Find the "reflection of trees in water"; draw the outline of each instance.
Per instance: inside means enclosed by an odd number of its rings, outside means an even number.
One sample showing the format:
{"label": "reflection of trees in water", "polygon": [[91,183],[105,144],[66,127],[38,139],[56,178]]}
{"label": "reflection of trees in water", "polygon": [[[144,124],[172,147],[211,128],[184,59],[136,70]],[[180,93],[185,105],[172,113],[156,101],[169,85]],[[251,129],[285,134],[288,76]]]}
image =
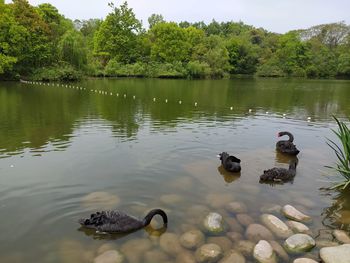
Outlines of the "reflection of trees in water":
{"label": "reflection of trees in water", "polygon": [[[349,82],[343,81],[333,81],[270,79],[203,80],[190,81],[185,80],[129,79],[117,80],[90,80],[80,84],[88,89],[80,91],[58,87],[30,85],[14,83],[1,83],[0,94],[0,155],[17,154],[28,148],[42,152],[51,148],[59,150],[69,146],[70,135],[74,132],[76,122],[86,116],[90,118],[96,116],[109,121],[114,137],[135,138],[145,119],[149,120],[152,130],[163,130],[170,127],[174,128],[183,123],[190,123],[196,120],[207,122],[214,120],[233,120],[237,117],[244,116],[249,108],[258,109],[267,109],[273,112],[282,112],[292,116],[314,115],[321,119],[329,119],[330,114],[350,115],[350,110],[347,99],[350,92],[348,88]],[[120,97],[102,95],[88,91],[96,88],[114,93],[119,92]],[[234,111],[229,110],[230,106],[234,106]],[[195,102],[199,104],[194,108]],[[126,93],[128,98],[123,98]],[[157,98],[154,103],[153,98]],[[182,104],[177,103],[181,100]]]}
{"label": "reflection of trees in water", "polygon": [[324,209],[321,215],[323,218],[322,222],[324,226],[326,226],[335,229],[335,228],[340,229],[350,230],[350,189],[342,190],[333,190],[323,189],[324,194],[327,195],[332,196],[332,205]]}

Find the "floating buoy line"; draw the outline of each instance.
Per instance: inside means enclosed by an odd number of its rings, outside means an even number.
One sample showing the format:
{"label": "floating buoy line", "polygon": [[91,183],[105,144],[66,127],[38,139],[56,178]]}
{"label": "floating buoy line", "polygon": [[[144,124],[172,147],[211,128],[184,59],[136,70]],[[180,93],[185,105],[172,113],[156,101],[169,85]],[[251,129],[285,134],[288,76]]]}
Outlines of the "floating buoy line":
{"label": "floating buoy line", "polygon": [[[27,84],[43,86],[63,87],[66,88],[78,90],[87,90],[88,92],[95,93],[103,95],[106,95],[119,97],[120,94],[118,93],[109,92],[101,90],[95,89],[88,89],[84,87],[65,84],[55,83],[44,82],[32,81],[20,80],[20,83]],[[287,113],[282,113],[284,114],[277,114],[276,117],[282,117],[283,119],[287,118]],[[195,108],[196,107],[200,105],[197,101],[192,104]],[[312,118],[310,116],[306,118],[306,122],[311,122]],[[177,101],[173,101],[180,105],[183,103],[181,99]],[[235,107],[231,106],[227,108],[229,109],[227,110],[233,111]],[[121,96],[125,99],[129,96],[125,93]],[[152,102],[157,102],[157,98],[153,96]],[[253,113],[253,109],[249,108],[247,113]],[[269,111],[265,111],[266,116],[271,114]],[[170,101],[166,98],[163,102],[167,103]],[[135,101],[136,97],[134,94],[132,97],[133,101],[134,99]]]}

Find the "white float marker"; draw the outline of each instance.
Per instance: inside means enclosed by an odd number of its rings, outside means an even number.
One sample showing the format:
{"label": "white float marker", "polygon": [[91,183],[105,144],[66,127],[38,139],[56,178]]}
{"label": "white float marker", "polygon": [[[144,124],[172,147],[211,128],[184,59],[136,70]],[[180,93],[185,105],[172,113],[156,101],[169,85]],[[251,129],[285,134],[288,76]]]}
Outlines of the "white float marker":
{"label": "white float marker", "polygon": [[194,106],[197,107],[197,102],[196,103],[195,101]]}
{"label": "white float marker", "polygon": [[156,98],[153,98],[154,103],[156,100]]}
{"label": "white float marker", "polygon": [[126,96],[128,95],[124,94],[124,98],[126,98]]}
{"label": "white float marker", "polygon": [[111,91],[110,95],[112,96],[113,94]]}
{"label": "white float marker", "polygon": [[230,108],[231,112],[233,109],[232,105]]}
{"label": "white float marker", "polygon": [[136,96],[134,94],[133,98],[135,101]]}
{"label": "white float marker", "polygon": [[119,97],[119,93],[115,94],[118,96],[116,97]]}
{"label": "white float marker", "polygon": [[311,117],[307,117],[307,121],[310,122],[311,121]]}
{"label": "white float marker", "polygon": [[165,103],[169,102],[168,101],[168,99],[165,99]]}
{"label": "white float marker", "polygon": [[286,117],[286,114],[284,112],[283,117]]}
{"label": "white float marker", "polygon": [[249,109],[249,113],[253,112],[252,111],[252,109]]}
{"label": "white float marker", "polygon": [[182,101],[180,99],[179,104],[182,104]]}
{"label": "white float marker", "polygon": [[268,110],[267,112],[266,110],[266,114],[269,114]]}

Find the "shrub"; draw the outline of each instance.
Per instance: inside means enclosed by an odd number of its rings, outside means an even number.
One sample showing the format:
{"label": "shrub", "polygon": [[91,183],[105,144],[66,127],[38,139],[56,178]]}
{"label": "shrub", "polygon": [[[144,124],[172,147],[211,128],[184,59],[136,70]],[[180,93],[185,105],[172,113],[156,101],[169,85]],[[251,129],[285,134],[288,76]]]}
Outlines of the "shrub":
{"label": "shrub", "polygon": [[68,64],[61,64],[59,65],[42,68],[35,70],[34,72],[29,78],[34,80],[51,81],[76,81],[82,78],[82,73],[78,71],[72,66]]}

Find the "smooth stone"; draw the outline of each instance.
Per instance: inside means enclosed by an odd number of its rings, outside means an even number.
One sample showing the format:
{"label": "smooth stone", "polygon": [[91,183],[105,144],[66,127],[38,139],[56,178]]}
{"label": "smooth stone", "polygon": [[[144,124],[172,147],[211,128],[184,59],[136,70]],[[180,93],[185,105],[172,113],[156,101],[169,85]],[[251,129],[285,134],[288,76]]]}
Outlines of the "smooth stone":
{"label": "smooth stone", "polygon": [[149,251],[152,246],[152,242],[148,239],[142,238],[138,238],[136,239],[128,240],[122,245],[120,251],[124,254],[126,258],[128,263],[139,263],[143,257],[144,252]]}
{"label": "smooth stone", "polygon": [[344,210],[346,209],[339,211],[338,214],[337,218],[336,218],[338,223],[343,224],[350,224],[350,210]]}
{"label": "smooth stone", "polygon": [[209,244],[202,245],[201,247],[196,250],[195,254],[195,258],[198,263],[213,263],[218,261],[222,256],[222,250],[218,245],[209,243]]}
{"label": "smooth stone", "polygon": [[249,226],[249,225],[254,223],[254,220],[250,215],[246,214],[237,214],[236,216],[237,220],[241,225],[245,226]]}
{"label": "smooth stone", "polygon": [[281,238],[286,238],[292,235],[293,233],[292,231],[285,223],[275,216],[270,214],[264,214],[261,216],[261,220],[263,224],[277,236]]}
{"label": "smooth stone", "polygon": [[163,195],[160,197],[160,201],[164,203],[165,204],[169,205],[173,205],[178,203],[184,200],[183,197],[177,194],[165,194],[167,195]]}
{"label": "smooth stone", "polygon": [[295,263],[318,263],[318,262],[312,259],[308,258],[300,258],[296,259],[292,262]]}
{"label": "smooth stone", "polygon": [[308,251],[312,249],[316,244],[314,239],[310,236],[306,234],[295,234],[291,236],[285,241],[284,245],[287,250],[291,252],[296,252],[296,253]]}
{"label": "smooth stone", "polygon": [[275,204],[268,204],[270,205],[266,205],[262,207],[261,207],[260,211],[263,213],[280,213],[282,209],[283,208],[279,205]]}
{"label": "smooth stone", "polygon": [[179,190],[179,189],[188,191],[189,190],[192,188],[193,184],[193,180],[192,178],[187,176],[188,177],[183,177],[177,178],[173,181],[168,184],[174,189]]}
{"label": "smooth stone", "polygon": [[290,205],[285,205],[282,209],[282,213],[288,218],[296,221],[303,222],[307,222],[311,220],[311,217],[307,215],[304,214],[298,210],[294,207]]}
{"label": "smooth stone", "polygon": [[208,204],[214,208],[220,208],[224,206],[228,203],[232,201],[233,200],[233,196],[230,194],[224,194],[218,193],[216,194],[208,194],[206,198]]}
{"label": "smooth stone", "polygon": [[294,202],[296,202],[309,208],[313,208],[315,205],[315,203],[311,200],[307,198],[303,197],[298,197],[294,199]]}
{"label": "smooth stone", "polygon": [[235,249],[242,253],[244,256],[248,256],[248,257],[252,255],[255,245],[256,244],[251,241],[247,240],[242,240],[236,243],[238,244],[235,245]]}
{"label": "smooth stone", "polygon": [[239,233],[235,232],[229,232],[226,234],[229,239],[234,242],[239,242],[237,241],[243,240],[243,235]]}
{"label": "smooth stone", "polygon": [[205,239],[204,235],[201,231],[197,230],[191,230],[185,233],[180,236],[180,244],[184,247],[188,249],[193,249],[197,248],[203,244],[204,244]]}
{"label": "smooth stone", "polygon": [[[176,263],[196,263],[196,260],[193,254],[189,252],[185,251],[183,252],[181,252],[176,258]],[[161,261],[154,261],[151,263],[158,262],[163,262]]]}
{"label": "smooth stone", "polygon": [[101,245],[97,250],[97,254],[99,255],[107,251],[112,250],[116,250],[116,246],[110,243],[108,243]]}
{"label": "smooth stone", "polygon": [[321,249],[320,252],[320,256],[324,263],[350,263],[350,244],[344,244],[339,246],[333,247],[326,247]]}
{"label": "smooth stone", "polygon": [[225,218],[227,219],[225,220],[231,231],[242,233],[243,233],[244,229],[240,223],[234,218],[232,217],[227,217],[229,218]]}
{"label": "smooth stone", "polygon": [[159,243],[161,248],[167,253],[171,255],[178,255],[176,254],[183,250],[182,249],[180,244],[179,239],[177,235],[173,233],[168,233],[168,232],[161,235]]}
{"label": "smooth stone", "polygon": [[224,258],[219,261],[219,263],[245,263],[246,261],[244,256],[239,252],[235,250],[231,249],[224,257]]}
{"label": "smooth stone", "polygon": [[270,240],[274,239],[274,237],[271,231],[264,226],[259,224],[252,224],[247,227],[245,235],[247,238],[248,239],[252,241],[257,242],[260,240],[264,239],[265,240]]}
{"label": "smooth stone", "polygon": [[276,258],[276,256],[272,247],[266,240],[260,240],[256,245],[254,248],[253,255],[253,256],[258,262],[263,263],[277,263]]}
{"label": "smooth stone", "polygon": [[248,210],[246,205],[245,204],[241,202],[235,201],[236,202],[231,202],[226,205],[225,208],[228,212],[235,213],[247,213]]}
{"label": "smooth stone", "polygon": [[226,237],[221,237],[221,236],[219,237],[211,237],[207,238],[207,243],[211,243],[216,244],[225,252],[231,249],[233,245],[232,241],[230,240]]}
{"label": "smooth stone", "polygon": [[338,244],[340,243],[327,239],[317,239],[316,242],[316,246],[319,248],[328,247],[332,247],[340,245]]}
{"label": "smooth stone", "polygon": [[205,218],[203,222],[203,225],[206,231],[212,234],[219,234],[223,232],[224,230],[224,224],[223,217],[219,214],[214,212],[210,212]]}
{"label": "smooth stone", "polygon": [[167,254],[160,250],[149,250],[151,251],[146,251],[144,255],[145,263],[163,262],[164,262],[170,259],[169,258]]}
{"label": "smooth stone", "polygon": [[124,262],[124,256],[119,252],[115,250],[109,250],[107,251],[106,251],[94,259],[94,263],[120,263]]}
{"label": "smooth stone", "polygon": [[83,206],[88,208],[91,209],[112,209],[116,207],[120,202],[120,198],[118,196],[105,192],[94,192],[82,197],[81,201]]}
{"label": "smooth stone", "polygon": [[270,240],[269,242],[275,252],[279,258],[280,258],[285,262],[289,261],[289,257],[287,253],[281,245],[277,242],[273,240]]}
{"label": "smooth stone", "polygon": [[83,246],[80,242],[73,240],[67,239],[69,240],[64,240],[60,242],[59,247],[59,258],[59,262],[67,263],[74,262],[80,263],[87,262],[92,262],[95,256],[92,250],[88,250],[88,248],[84,247]]}
{"label": "smooth stone", "polygon": [[305,225],[301,223],[296,221],[288,220],[286,223],[292,230],[294,233],[299,233],[310,234],[312,233],[310,229]]}
{"label": "smooth stone", "polygon": [[350,244],[350,238],[349,236],[345,231],[341,230],[334,230],[332,233],[332,234],[340,243],[345,244]]}

